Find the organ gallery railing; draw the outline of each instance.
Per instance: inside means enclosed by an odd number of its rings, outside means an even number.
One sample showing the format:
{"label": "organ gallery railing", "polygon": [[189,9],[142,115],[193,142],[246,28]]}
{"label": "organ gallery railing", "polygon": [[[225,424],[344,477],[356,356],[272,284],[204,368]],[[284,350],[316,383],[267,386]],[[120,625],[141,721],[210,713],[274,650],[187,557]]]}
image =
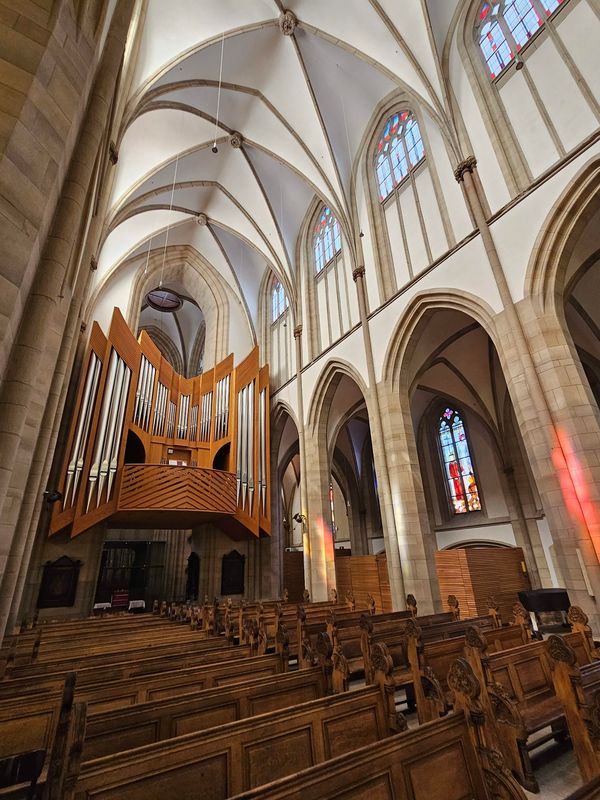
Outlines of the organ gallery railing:
{"label": "organ gallery railing", "polygon": [[193,525],[195,511],[200,521],[213,517],[230,532],[270,533],[269,472],[269,418],[268,367],[260,367],[257,347],[235,368],[232,355],[198,377],[185,378],[174,371],[145,331],[137,341],[119,311],[115,309],[107,338],[94,322],[83,368],[69,432],[59,487],[63,497],[54,507],[49,534],[66,529],[74,536],[114,516],[119,525],[134,527],[138,524],[172,527]]}

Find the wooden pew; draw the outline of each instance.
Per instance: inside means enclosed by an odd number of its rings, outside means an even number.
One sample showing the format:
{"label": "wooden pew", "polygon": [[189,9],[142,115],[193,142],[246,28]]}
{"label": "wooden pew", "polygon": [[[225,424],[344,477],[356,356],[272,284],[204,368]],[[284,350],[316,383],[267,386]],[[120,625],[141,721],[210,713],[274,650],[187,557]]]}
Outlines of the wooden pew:
{"label": "wooden pew", "polygon": [[[566,720],[561,703],[556,695],[545,641],[535,641],[522,646],[489,655],[483,664],[486,680],[486,685],[497,720],[502,722],[506,752],[519,753],[513,765],[523,786],[534,792],[539,790],[532,767],[529,754],[534,748],[552,739],[562,739],[567,733]],[[571,633],[562,638],[575,650],[577,661],[580,665],[589,664],[589,659],[582,635],[578,633]],[[550,733],[531,739],[533,735],[548,727],[552,729]]]}
{"label": "wooden pew", "polygon": [[73,672],[65,680],[62,694],[53,705],[43,708],[33,708],[22,702],[16,715],[0,708],[0,771],[5,780],[0,786],[0,797],[33,797],[35,792],[43,791],[45,800],[60,800],[63,796],[68,750],[79,746],[85,723],[86,708],[85,703],[73,703],[76,677]]}
{"label": "wooden pew", "polygon": [[577,654],[565,637],[551,635],[546,643],[547,652],[551,665],[554,688],[562,706],[582,778],[586,783],[600,776],[600,659],[580,666]]}
{"label": "wooden pew", "polygon": [[86,761],[196,731],[269,712],[326,696],[325,683],[321,670],[315,668],[296,672],[248,680],[242,683],[226,685],[112,711],[92,715],[88,720],[83,756]]}
{"label": "wooden pew", "polygon": [[568,795],[564,800],[600,800],[600,778],[596,778]]}
{"label": "wooden pew", "polygon": [[500,765],[493,764],[487,756],[474,745],[470,725],[463,711],[434,722],[361,748],[320,765],[302,771],[289,778],[277,780],[265,786],[234,796],[231,800],[328,800],[335,798],[346,800],[467,800],[488,800],[492,797],[504,800],[525,800],[524,794],[510,779]]}
{"label": "wooden pew", "polygon": [[122,660],[105,663],[103,658],[99,664],[92,658],[92,665],[88,666],[83,658],[79,663],[71,660],[53,665],[53,671],[49,672],[48,665],[33,665],[20,667],[12,671],[9,678],[0,684],[0,697],[4,688],[12,685],[17,692],[19,687],[25,687],[33,682],[43,682],[50,676],[65,675],[73,666],[77,667],[77,684],[81,686],[102,681],[113,681],[140,675],[153,675],[159,672],[170,672],[171,670],[242,658],[251,654],[250,646],[227,647],[224,640],[219,640],[214,647],[208,647],[212,642],[199,641],[192,651],[189,646],[181,648],[167,648],[164,652],[159,648],[155,648],[163,654],[154,655],[152,647],[140,657],[135,654],[126,654],[130,656],[127,660],[124,655],[119,656]]}
{"label": "wooden pew", "polygon": [[214,800],[223,800],[241,791],[262,785],[274,779],[290,775],[304,768],[351,751],[357,747],[375,743],[389,734],[381,694],[377,688],[367,688],[359,691],[312,701],[248,719],[223,725],[84,763],[73,794],[77,800],[88,798],[143,800],[174,798],[178,800],[196,800],[200,796]]}
{"label": "wooden pew", "polygon": [[[274,654],[261,657],[249,658],[222,664],[218,663],[151,676],[146,676],[108,683],[103,683],[76,688],[76,700],[87,703],[89,715],[130,707],[142,703],[156,702],[177,697],[205,689],[225,686],[249,680],[272,677],[282,673],[282,660]],[[53,684],[47,684],[41,691],[37,685],[32,686],[27,699],[30,709],[36,705],[41,711],[59,702],[63,683],[59,677]],[[18,716],[23,694],[0,699],[0,707],[10,718]]]}

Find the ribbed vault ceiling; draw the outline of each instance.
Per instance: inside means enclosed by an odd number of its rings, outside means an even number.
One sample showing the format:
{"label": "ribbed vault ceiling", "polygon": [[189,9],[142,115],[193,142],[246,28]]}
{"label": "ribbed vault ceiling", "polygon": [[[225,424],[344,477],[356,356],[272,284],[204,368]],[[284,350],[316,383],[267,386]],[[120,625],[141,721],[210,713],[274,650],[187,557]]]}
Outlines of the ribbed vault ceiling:
{"label": "ribbed vault ceiling", "polygon": [[[256,330],[260,286],[268,270],[282,279],[293,305],[298,267],[298,235],[315,197],[332,206],[339,218],[351,249],[356,233],[352,175],[374,121],[384,104],[396,96],[414,105],[436,122],[451,148],[456,146],[443,84],[440,55],[458,0],[289,0],[287,7],[298,20],[292,36],[283,35],[279,22],[284,7],[275,0],[147,0],[134,52],[135,64],[118,148],[119,159],[114,171],[110,207],[96,279],[97,290],[108,283],[123,266],[164,248],[167,228],[169,244],[189,244],[200,251],[239,297],[252,327]],[[241,133],[242,147],[233,146],[230,139],[235,132]],[[219,153],[211,152],[216,138]],[[219,98],[221,54],[223,58]]]}

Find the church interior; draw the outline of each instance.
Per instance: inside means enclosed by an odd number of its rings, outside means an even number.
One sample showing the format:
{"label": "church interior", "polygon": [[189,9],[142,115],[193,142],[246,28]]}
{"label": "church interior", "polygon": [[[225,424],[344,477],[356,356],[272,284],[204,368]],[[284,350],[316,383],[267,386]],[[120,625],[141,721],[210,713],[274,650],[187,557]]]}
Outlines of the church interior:
{"label": "church interior", "polygon": [[15,800],[138,800],[600,800],[600,0],[0,0],[0,798]]}

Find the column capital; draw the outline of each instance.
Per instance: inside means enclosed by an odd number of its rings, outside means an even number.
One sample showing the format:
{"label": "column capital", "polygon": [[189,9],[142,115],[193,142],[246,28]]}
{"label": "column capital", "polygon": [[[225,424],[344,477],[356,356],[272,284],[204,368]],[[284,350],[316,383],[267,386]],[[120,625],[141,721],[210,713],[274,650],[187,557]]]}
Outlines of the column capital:
{"label": "column capital", "polygon": [[469,172],[472,173],[477,165],[477,160],[474,155],[470,155],[464,160],[458,164],[454,172],[454,176],[459,183],[463,181],[465,172]]}
{"label": "column capital", "polygon": [[300,338],[302,334],[303,326],[300,324],[294,328],[293,334],[295,339],[296,339]]}
{"label": "column capital", "polygon": [[357,282],[359,278],[363,278],[365,274],[365,269],[364,265],[362,265],[355,268],[352,273],[352,276],[355,283]]}

